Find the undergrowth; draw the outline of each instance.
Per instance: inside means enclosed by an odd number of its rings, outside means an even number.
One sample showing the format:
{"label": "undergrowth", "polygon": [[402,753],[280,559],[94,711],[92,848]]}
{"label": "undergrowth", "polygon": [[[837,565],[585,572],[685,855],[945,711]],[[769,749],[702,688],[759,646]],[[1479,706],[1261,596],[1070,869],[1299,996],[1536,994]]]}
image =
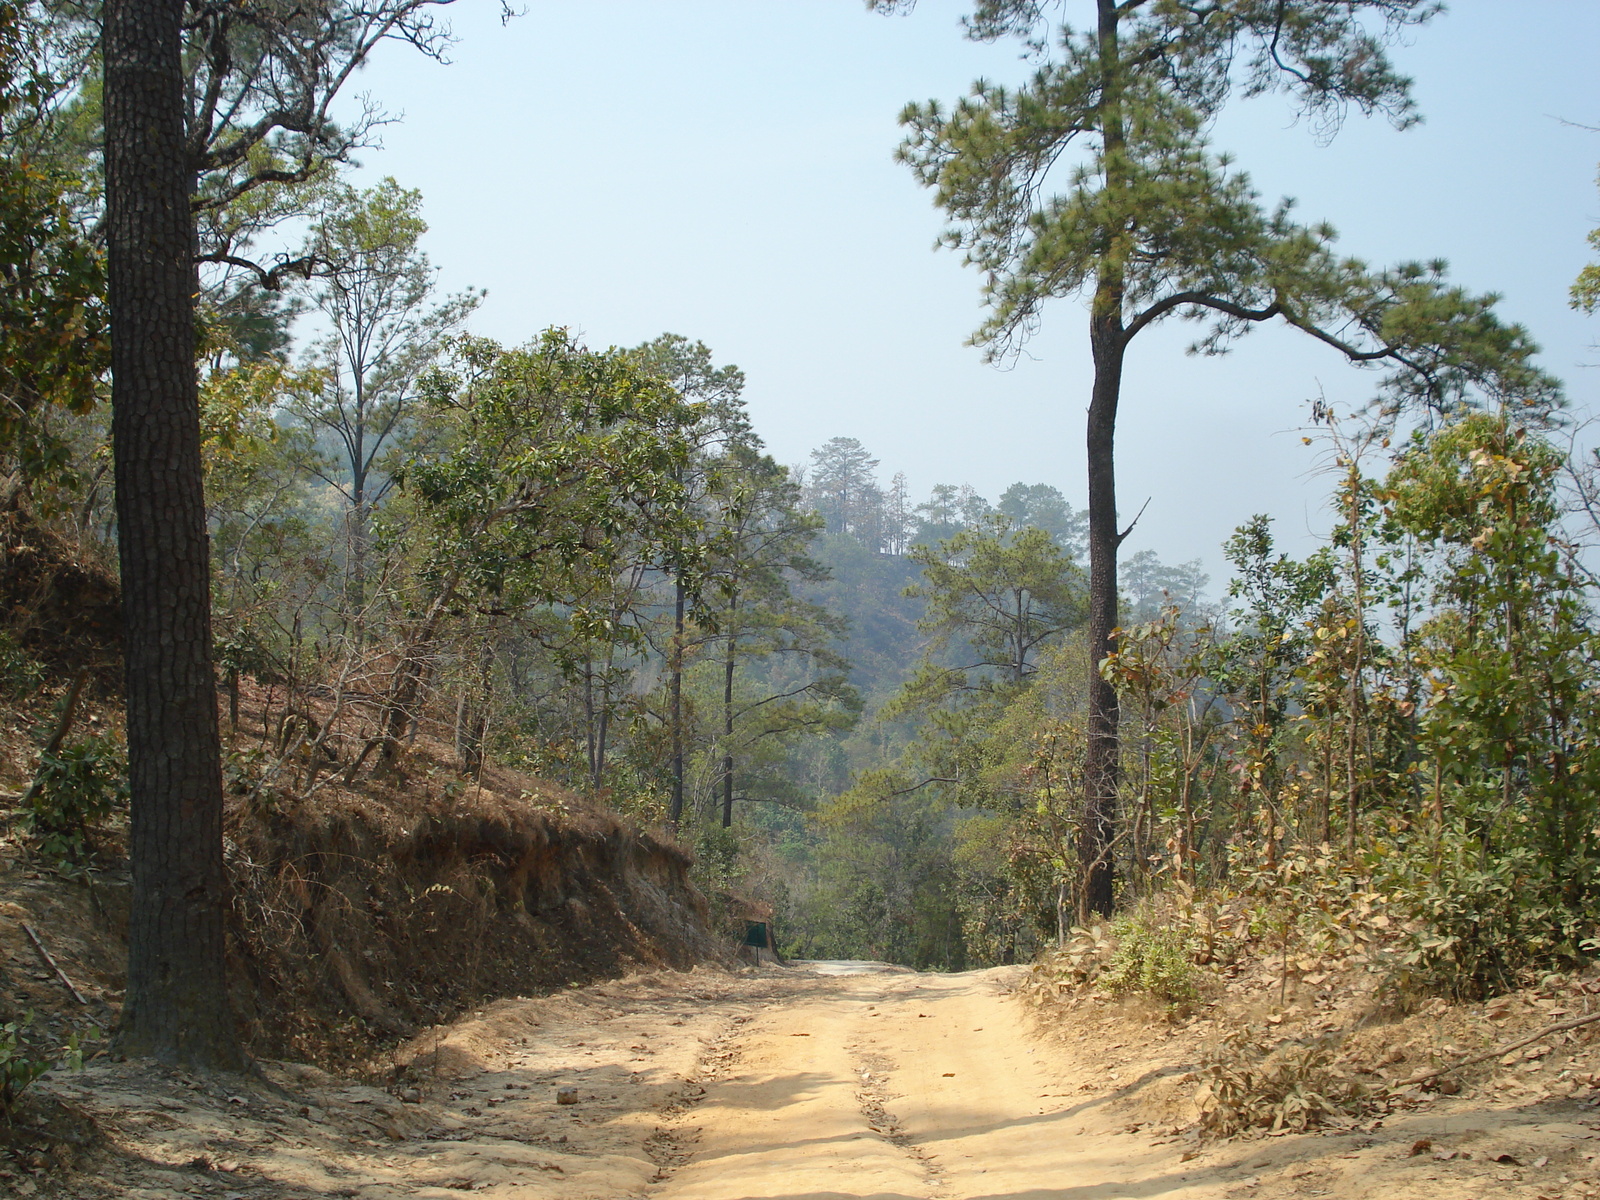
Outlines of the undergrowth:
{"label": "undergrowth", "polygon": [[1471,997],[1482,979],[1494,980],[1501,991],[1536,982],[1553,946],[1506,944],[1525,934],[1518,915],[1525,907],[1508,888],[1455,889],[1458,879],[1445,870],[1403,876],[1395,860],[1363,875],[1326,849],[1286,853],[1271,864],[1236,864],[1230,888],[1197,888],[1175,880],[1110,921],[1074,928],[1069,939],[1037,964],[1028,988],[1040,1002],[1080,1001],[1097,997],[1140,999],[1162,1007],[1172,1022],[1199,1009],[1218,1021],[1219,1035],[1195,1072],[1200,1128],[1222,1138],[1250,1131],[1299,1131],[1367,1116],[1392,1100],[1374,1081],[1376,1065],[1326,1019],[1338,1011],[1341,1026],[1361,1014],[1391,1018],[1413,1011],[1429,996]]}
{"label": "undergrowth", "polygon": [[1110,995],[1141,994],[1163,1005],[1170,1011],[1181,1010],[1193,1004],[1200,997],[1201,973],[1194,961],[1199,944],[1183,927],[1164,921],[1159,913],[1148,906],[1141,907],[1112,921],[1110,932],[1113,948],[1097,984]]}
{"label": "undergrowth", "polygon": [[45,667],[27,652],[9,630],[0,628],[0,694],[15,698],[31,695],[42,685],[46,677]]}
{"label": "undergrowth", "polygon": [[19,1018],[0,1025],[0,1120],[11,1127],[19,1103],[24,1093],[36,1082],[50,1071],[60,1068],[75,1070],[82,1068],[86,1044],[100,1040],[100,1031],[96,1029],[73,1030],[60,1046],[49,1048],[29,1040],[28,1034],[33,1022],[33,1014],[29,1011]]}
{"label": "undergrowth", "polygon": [[1335,1118],[1347,1118],[1363,1108],[1369,1090],[1338,1062],[1339,1039],[1329,1035],[1305,1041],[1285,1040],[1273,1045],[1243,1029],[1228,1034],[1207,1054],[1197,1073],[1199,1084],[1195,1097],[1202,1128],[1210,1134],[1227,1137],[1252,1129],[1304,1131]]}
{"label": "undergrowth", "polygon": [[97,855],[96,838],[113,816],[126,810],[128,802],[127,768],[124,750],[110,734],[72,740],[53,753],[42,751],[35,779],[21,811],[21,824],[37,854],[61,869],[74,870],[91,866]]}

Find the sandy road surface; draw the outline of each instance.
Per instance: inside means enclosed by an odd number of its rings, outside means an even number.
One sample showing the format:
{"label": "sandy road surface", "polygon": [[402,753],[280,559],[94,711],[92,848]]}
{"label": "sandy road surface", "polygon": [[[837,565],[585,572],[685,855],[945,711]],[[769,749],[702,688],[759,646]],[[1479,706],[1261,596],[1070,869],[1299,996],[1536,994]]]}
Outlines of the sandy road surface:
{"label": "sandy road surface", "polygon": [[[417,1039],[396,1058],[388,1087],[357,1086],[302,1067],[268,1066],[265,1080],[211,1079],[105,1061],[40,1086],[65,1104],[63,1124],[88,1116],[105,1138],[71,1175],[0,1174],[0,1195],[151,1200],[459,1199],[536,1200],[1248,1200],[1270,1197],[1486,1200],[1590,1196],[1600,1125],[1592,1107],[1476,1109],[1405,1116],[1336,1135],[1203,1144],[1176,1119],[1155,1125],[1141,1102],[1159,1091],[1187,1095],[1170,1074],[1183,1066],[1116,1041],[1112,1017],[1089,1019],[1042,1039],[1009,989],[1019,968],[928,976],[897,968],[825,967],[650,974],[543,998],[503,1000]],[[1513,1162],[1499,1163],[1483,1151],[1486,1137],[1515,1137]],[[1447,1162],[1412,1152],[1420,1136],[1460,1150]],[[576,1088],[578,1104],[557,1104],[560,1087]]]}
{"label": "sandy road surface", "polygon": [[1166,1149],[1112,1136],[1084,1116],[1097,1105],[1048,1064],[1018,1005],[1004,1000],[1005,970],[940,976],[883,974],[843,976],[831,990],[797,999],[754,1018],[741,1039],[742,1053],[736,1073],[712,1085],[694,1117],[701,1129],[695,1155],[658,1193],[663,1200],[819,1200],[823,1198],[1028,1200],[1181,1194],[1190,1171],[1169,1171],[1178,1156]]}

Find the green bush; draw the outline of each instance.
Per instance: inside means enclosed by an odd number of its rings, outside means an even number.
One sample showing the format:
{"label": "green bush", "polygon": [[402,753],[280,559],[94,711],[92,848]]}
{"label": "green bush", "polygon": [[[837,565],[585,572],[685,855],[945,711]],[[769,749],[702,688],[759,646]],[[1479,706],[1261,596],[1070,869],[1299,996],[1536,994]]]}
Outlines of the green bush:
{"label": "green bush", "polygon": [[14,1108],[22,1093],[35,1081],[50,1070],[53,1065],[50,1061],[34,1057],[34,1052],[22,1043],[22,1035],[33,1020],[31,1011],[21,1019],[0,1025],[0,1115],[10,1124]]}
{"label": "green bush", "polygon": [[9,630],[0,629],[0,692],[15,697],[27,696],[35,692],[43,682],[45,673],[43,666],[29,655]]}
{"label": "green bush", "polygon": [[1492,855],[1484,853],[1480,840],[1468,830],[1450,829],[1433,845],[1425,838],[1384,864],[1402,906],[1411,910],[1418,925],[1406,962],[1416,987],[1472,1000],[1519,987],[1526,979],[1551,969],[1576,967],[1592,955],[1596,919],[1593,899],[1595,865],[1585,854],[1556,859],[1544,856],[1527,846],[1496,847]]}
{"label": "green bush", "polygon": [[1111,994],[1143,994],[1171,1008],[1182,1008],[1199,998],[1200,970],[1192,963],[1197,944],[1188,933],[1146,909],[1140,909],[1117,918],[1112,924],[1111,932],[1116,944],[1107,967],[1099,977],[1098,986]]}
{"label": "green bush", "polygon": [[110,736],[98,735],[69,742],[53,754],[42,754],[33,790],[22,813],[23,823],[40,854],[64,866],[86,867],[93,859],[92,832],[125,807],[129,796],[125,755],[121,747]]}
{"label": "green bush", "polygon": [[735,886],[741,877],[738,840],[732,830],[713,824],[698,826],[694,833],[694,862],[689,875],[708,895],[725,893]]}

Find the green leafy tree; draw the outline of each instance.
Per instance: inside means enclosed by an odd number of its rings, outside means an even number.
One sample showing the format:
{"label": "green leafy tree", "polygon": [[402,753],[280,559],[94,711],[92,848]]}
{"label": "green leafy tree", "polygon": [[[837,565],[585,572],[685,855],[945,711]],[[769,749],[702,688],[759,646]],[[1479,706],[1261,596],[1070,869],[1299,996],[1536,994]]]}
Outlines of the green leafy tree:
{"label": "green leafy tree", "polygon": [[1233,708],[1238,742],[1234,763],[1237,793],[1245,809],[1238,823],[1243,828],[1259,817],[1267,823],[1260,837],[1270,854],[1282,832],[1281,795],[1287,762],[1285,746],[1298,698],[1297,672],[1313,649],[1313,618],[1336,580],[1331,551],[1318,551],[1302,562],[1276,550],[1268,516],[1258,515],[1236,531],[1223,548],[1236,573],[1228,594],[1238,605],[1230,611],[1232,630],[1216,642],[1210,665],[1212,682]]}
{"label": "green leafy tree", "polygon": [[83,412],[94,404],[110,353],[103,256],[76,222],[68,200],[71,178],[35,153],[28,134],[60,85],[40,59],[31,4],[0,3],[0,475],[12,477],[9,495],[33,480],[60,477],[70,464],[66,441],[52,430],[52,411],[60,409]]}
{"label": "green leafy tree", "polygon": [[418,245],[427,227],[420,214],[421,194],[387,178],[365,190],[333,184],[321,199],[303,257],[320,265],[312,303],[327,323],[328,332],[311,350],[309,364],[321,370],[321,388],[300,392],[288,409],[317,434],[331,439],[337,450],[336,468],[314,457],[307,466],[340,494],[347,507],[346,609],[358,629],[364,624],[367,599],[368,548],[372,512],[392,487],[393,477],[381,470],[382,457],[406,434],[417,399],[417,381],[481,300],[482,293],[468,291],[432,304],[437,272]]}
{"label": "green leafy tree", "polygon": [[925,969],[963,970],[968,966],[952,853],[953,804],[947,799],[882,785],[885,779],[870,774],[855,788],[822,807],[818,818],[825,837],[817,855],[816,879],[806,898],[808,938],[793,948],[813,957],[862,957],[909,964]]}
{"label": "green leafy tree", "polygon": [[1600,677],[1589,585],[1562,540],[1557,486],[1564,458],[1558,448],[1507,412],[1471,414],[1409,445],[1385,481],[1393,518],[1438,554],[1434,614],[1422,632],[1431,689],[1421,726],[1420,747],[1439,765],[1441,793],[1440,867],[1423,901],[1437,936],[1425,949],[1454,988],[1469,994],[1511,985],[1519,969],[1533,962],[1580,958],[1600,884],[1600,711],[1594,686]]}
{"label": "green leafy tree", "polygon": [[929,668],[955,688],[988,686],[999,680],[1014,686],[1025,683],[1034,671],[1034,657],[1039,649],[1068,630],[1081,626],[1085,612],[1081,574],[1046,531],[1035,526],[1013,531],[1007,518],[995,515],[976,528],[965,529],[936,548],[916,547],[910,557],[923,567],[923,581],[907,589],[907,594],[924,600],[927,608],[920,626],[933,637],[931,647],[937,651],[957,642],[969,649],[972,661],[946,668]]}
{"label": "green leafy tree", "polygon": [[[687,454],[672,483],[695,520],[682,525],[683,544],[665,544],[652,536],[634,535],[618,544],[614,572],[588,574],[571,604],[583,617],[576,625],[569,614],[551,612],[521,626],[525,641],[539,644],[561,680],[579,690],[587,786],[626,806],[629,793],[644,803],[661,776],[661,756],[655,753],[659,739],[643,730],[657,716],[665,728],[669,818],[682,815],[687,755],[693,736],[684,690],[685,673],[710,637],[690,621],[700,598],[695,592],[719,511],[717,460],[735,447],[758,446],[741,399],[745,376],[735,365],[716,366],[708,346],[669,332],[631,350],[636,366],[673,390],[696,412],[695,420],[685,432]],[[663,714],[647,702],[639,676],[657,649],[665,668],[667,701]],[[624,718],[635,717],[620,763],[611,753]]]}
{"label": "green leafy tree", "polygon": [[965,733],[971,748],[964,758],[951,760],[963,782],[954,794],[966,818],[953,830],[954,856],[962,886],[959,901],[969,952],[985,962],[1025,961],[1040,947],[1041,936],[1061,935],[1073,916],[1083,917],[1078,895],[1082,874],[1073,869],[1072,845],[1082,818],[1083,643],[1080,636],[1068,636],[1041,650],[1027,686],[994,694],[995,704],[973,706]]}
{"label": "green leafy tree", "polygon": [[450,615],[464,607],[515,612],[550,604],[565,605],[570,626],[579,637],[603,637],[610,593],[594,581],[613,578],[625,553],[638,554],[639,542],[655,547],[656,562],[695,540],[696,519],[681,482],[700,410],[625,350],[591,351],[564,331],[552,329],[526,348],[507,350],[484,338],[459,340],[445,368],[432,372],[424,390],[426,415],[441,439],[439,451],[413,461],[402,475],[414,524],[394,525],[411,546],[419,594],[385,695],[379,727],[346,773],[353,775],[375,749],[392,765],[424,697],[424,682]]}

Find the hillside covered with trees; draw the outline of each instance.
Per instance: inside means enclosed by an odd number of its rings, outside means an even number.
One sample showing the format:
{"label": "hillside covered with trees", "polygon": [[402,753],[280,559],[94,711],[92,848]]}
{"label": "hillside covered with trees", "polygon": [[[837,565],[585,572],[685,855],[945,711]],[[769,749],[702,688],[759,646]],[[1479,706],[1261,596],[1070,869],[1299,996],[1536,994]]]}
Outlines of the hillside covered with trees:
{"label": "hillside covered with trees", "polygon": [[[1289,965],[1381,928],[1396,996],[1481,1000],[1593,962],[1600,951],[1600,457],[1530,332],[1432,260],[1373,266],[1256,188],[1210,136],[1229,102],[1271,94],[1328,137],[1350,115],[1417,116],[1389,47],[1435,15],[1420,1],[1084,5],[1085,26],[1026,0],[978,0],[966,20],[973,39],[1020,39],[1031,81],[907,107],[900,159],[945,215],[945,244],[981,274],[986,315],[972,342],[999,363],[1053,321],[1088,325],[1087,494],[1026,478],[987,498],[961,479],[913,494],[894,447],[825,435],[802,463],[777,461],[746,399],[761,383],[663,311],[664,333],[634,346],[600,346],[562,325],[501,342],[475,332],[483,291],[442,292],[417,189],[352,173],[388,118],[373,98],[349,117],[350,78],[373,52],[447,54],[441,8],[424,0],[318,5],[0,1],[0,699],[10,715],[4,802],[13,865],[88,889],[130,870],[127,996],[112,1013],[118,1054],[234,1069],[262,1048],[336,1050],[293,1005],[347,1007],[372,1045],[491,995],[495,971],[525,971],[500,994],[725,953],[746,918],[770,922],[783,957],[874,960],[937,972],[1078,957],[1116,930],[1123,985],[1181,1006],[1193,971],[1216,961],[1206,921],[1242,910],[1239,938]],[[1123,377],[1169,319],[1192,322],[1197,354],[1222,353],[1257,326],[1284,327],[1364,378],[1371,401],[1289,414],[1327,470],[1321,548],[1291,554],[1274,513],[1244,514],[1226,544],[1163,563],[1116,492],[1116,424]],[[306,888],[317,870],[347,939],[451,928],[451,961],[379,995],[350,946],[283,916],[295,907],[333,923]],[[568,889],[626,953],[526,967],[585,938],[577,916],[526,913],[547,844],[625,864],[618,900],[596,867]],[[43,1040],[5,1010],[3,1107],[79,1041],[65,1028]],[[316,996],[294,981],[294,941],[339,976]],[[335,860],[351,848],[417,866],[371,877]],[[1586,313],[1600,304],[1600,264],[1577,273],[1569,300]],[[527,938],[485,966],[451,896],[482,939]],[[432,897],[425,927],[393,915]]]}

